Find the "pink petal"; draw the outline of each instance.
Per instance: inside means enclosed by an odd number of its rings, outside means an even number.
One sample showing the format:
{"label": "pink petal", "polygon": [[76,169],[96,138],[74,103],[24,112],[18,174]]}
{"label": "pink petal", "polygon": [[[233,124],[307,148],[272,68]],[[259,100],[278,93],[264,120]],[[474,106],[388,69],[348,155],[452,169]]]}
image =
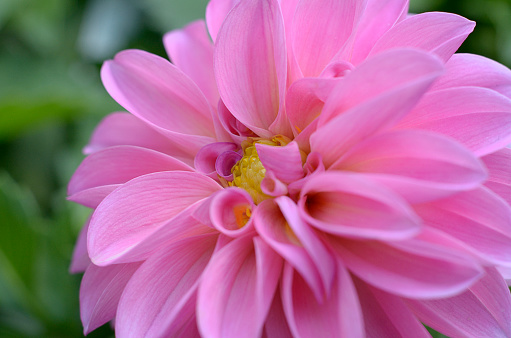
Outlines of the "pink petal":
{"label": "pink petal", "polygon": [[194,160],[194,166],[198,171],[207,175],[212,178],[217,179],[216,164],[217,158],[223,153],[229,151],[234,151],[239,147],[235,144],[230,142],[216,142],[207,145],[200,149],[197,153]]}
{"label": "pink petal", "polygon": [[270,308],[282,267],[282,261],[277,254],[258,237],[244,236],[235,239],[214,254],[202,277],[198,292],[197,311],[198,324],[201,334],[207,337],[257,337],[261,335],[266,317]]}
{"label": "pink petal", "polygon": [[433,203],[417,206],[415,209],[428,226],[434,227],[460,240],[474,249],[481,256],[495,265],[511,265],[511,207],[488,189],[484,188],[460,193],[452,197]]}
{"label": "pink petal", "polygon": [[[442,135],[425,131],[415,130],[402,130],[379,134],[359,144],[332,165],[335,169],[375,174],[370,176],[394,190],[411,202],[422,202],[432,198],[437,198],[447,196],[456,192],[475,188],[481,185],[487,177],[486,169],[479,159],[471,152],[456,142]],[[401,185],[394,183],[393,178],[396,178]],[[409,186],[405,185],[408,180]]]}
{"label": "pink petal", "polygon": [[[165,225],[180,213],[193,204],[209,196],[222,187],[206,176],[191,172],[161,172],[142,176],[130,181],[111,193],[98,207],[92,217],[88,237],[88,248],[91,259],[98,265],[103,265],[120,258],[125,253],[147,238],[159,231],[165,231]],[[184,213],[178,221],[185,222],[192,222]]]}
{"label": "pink petal", "polygon": [[315,297],[320,301],[324,299],[330,290],[333,274],[335,270],[335,266],[331,256],[317,237],[315,233],[297,215],[297,208],[292,201],[285,197],[281,197],[279,204],[271,200],[264,201],[258,205],[253,217],[256,229],[260,236],[295,269],[300,273],[309,286]]}
{"label": "pink petal", "polygon": [[282,303],[281,295],[280,290],[277,289],[269,312],[265,322],[264,333],[267,338],[293,338],[292,334],[287,323]]}
{"label": "pink petal", "polygon": [[413,47],[434,53],[446,62],[454,53],[473,30],[476,23],[455,14],[436,12],[431,12],[411,16],[401,22],[392,28],[377,41],[370,53],[369,56],[375,55],[385,50],[403,47]]}
{"label": "pink petal", "polygon": [[368,337],[431,337],[426,329],[411,311],[402,299],[373,287],[355,277],[354,280],[363,314],[365,329]]}
{"label": "pink petal", "polygon": [[101,75],[104,86],[112,97],[127,110],[166,136],[191,154],[193,154],[206,144],[214,141],[215,134],[212,128],[212,110],[207,100],[193,81],[168,61],[158,56],[138,50],[127,50],[117,54],[114,60],[106,61],[101,70]]}
{"label": "pink petal", "polygon": [[253,222],[251,217],[246,224],[242,225],[237,217],[240,217],[239,213],[247,209],[254,210],[255,206],[249,194],[245,190],[238,188],[228,188],[219,191],[212,198],[209,209],[212,226],[225,235],[231,237],[238,237],[244,235],[253,230]]}
{"label": "pink petal", "polygon": [[362,175],[338,172],[325,172],[310,177],[303,186],[300,198],[300,213],[309,224],[323,231],[337,235],[355,238],[395,239],[403,239],[414,235],[421,229],[420,220],[403,199],[391,191],[366,178]]}
{"label": "pink petal", "polygon": [[481,158],[488,169],[489,173],[488,179],[485,183],[486,186],[505,200],[509,204],[511,204],[511,149],[505,148]]}
{"label": "pink petal", "polygon": [[[390,128],[406,115],[419,100],[436,77],[440,75],[443,66],[438,59],[420,51],[412,50],[393,50],[381,54],[363,63],[343,79],[332,92],[326,103],[318,123],[318,129],[310,137],[311,150],[322,154],[325,165],[329,166],[351,147],[366,138],[377,132]],[[368,78],[373,80],[367,83]]]}
{"label": "pink petal", "polygon": [[84,149],[84,153],[89,154],[101,150],[108,147],[122,145],[130,145],[155,150],[178,158],[190,156],[175,147],[170,140],[158,132],[140,119],[128,113],[117,112],[111,114],[104,118],[96,128],[88,144]]}
{"label": "pink petal", "polygon": [[133,276],[123,292],[116,318],[116,335],[123,337],[166,337],[175,336],[190,319],[195,317],[195,308],[196,294],[199,279],[211,257],[216,243],[217,236],[207,236],[187,239],[176,243],[150,257]]}
{"label": "pink petal", "polygon": [[265,137],[273,136],[267,131],[283,108],[286,83],[286,59],[284,29],[279,6],[276,0],[250,0],[242,2],[232,10],[226,19],[218,36],[215,49],[215,72],[220,95],[228,110],[242,123],[251,129],[260,136]]}
{"label": "pink petal", "polygon": [[392,28],[402,15],[408,12],[408,0],[368,0],[367,4],[361,17],[358,22],[350,40],[344,47],[342,51],[341,58],[349,61],[354,64],[358,64],[365,59],[376,42],[385,33]]}
{"label": "pink petal", "polygon": [[189,24],[181,30],[175,30],[166,34],[163,39],[166,51],[170,58],[172,63],[175,65],[194,81],[204,94],[212,106],[216,108],[219,98],[218,90],[217,89],[213,69],[213,54],[214,48],[209,38],[204,21],[200,20]]}
{"label": "pink petal", "polygon": [[272,171],[267,171],[264,178],[261,182],[261,191],[265,194],[269,196],[275,197],[287,195],[288,193],[287,185],[281,181],[277,179]]}
{"label": "pink petal", "polygon": [[432,90],[439,90],[454,87],[472,86],[489,88],[511,98],[511,70],[503,65],[497,62],[479,55],[467,54],[454,54],[446,64],[446,73],[436,81],[432,86]]}
{"label": "pink petal", "polygon": [[222,25],[227,15],[234,6],[240,2],[240,0],[211,0],[208,4],[206,10],[206,15],[207,27],[211,38],[215,41]]}
{"label": "pink petal", "polygon": [[425,95],[421,101],[409,115],[399,124],[399,128],[417,128],[430,130],[447,135],[459,141],[479,156],[486,155],[504,147],[511,142],[511,99],[489,89],[474,87],[457,87],[431,92]]}
{"label": "pink petal", "polygon": [[290,183],[303,177],[304,175],[302,164],[302,156],[300,150],[296,142],[292,142],[282,147],[278,147],[261,144],[255,144],[259,158],[264,167],[268,171],[272,171],[275,175],[275,177],[285,183]]}
{"label": "pink petal", "polygon": [[418,299],[447,297],[463,291],[481,277],[483,269],[468,255],[451,247],[440,245],[426,238],[419,238],[389,243],[374,241],[359,241],[337,238],[331,241],[333,248],[351,272],[367,283],[392,294]]}
{"label": "pink petal", "polygon": [[82,279],[80,290],[80,313],[85,335],[114,318],[119,300],[126,285],[141,263],[137,263],[114,265],[103,267],[99,267],[93,264],[89,265]]}
{"label": "pink petal", "polygon": [[81,230],[75,245],[73,252],[71,263],[69,270],[70,273],[79,273],[84,272],[91,263],[87,250],[87,234],[89,226],[90,217],[86,222]]}
{"label": "pink petal", "polygon": [[318,76],[326,66],[341,48],[347,40],[352,32],[365,5],[364,1],[349,0],[343,1],[325,0],[306,1],[302,0],[298,3],[294,17],[292,27],[292,44],[294,53],[304,77],[310,77]]}
{"label": "pink petal", "polygon": [[120,184],[113,184],[111,185],[105,185],[86,189],[82,190],[68,197],[67,199],[74,202],[82,205],[89,208],[96,209],[99,204],[112,192],[116,189],[122,185]]}
{"label": "pink petal", "polygon": [[511,302],[511,297],[507,285],[497,271],[493,269],[487,269],[485,277],[475,284],[467,291],[460,295],[451,298],[435,300],[426,300],[422,301],[412,300],[407,301],[408,305],[425,324],[446,335],[454,337],[468,336],[473,337],[507,337],[511,336]]}
{"label": "pink petal", "polygon": [[284,309],[289,326],[294,336],[299,337],[326,337],[330,336],[349,337],[364,337],[363,319],[355,288],[348,272],[339,261],[337,267],[337,275],[332,287],[330,296],[323,303],[319,304],[306,283],[299,274],[295,273],[291,266],[286,264],[284,270],[281,288]]}
{"label": "pink petal", "polygon": [[181,171],[194,171],[191,167],[176,159],[167,155],[148,149],[131,146],[117,146],[101,150],[90,155],[83,161],[75,172],[68,185],[68,194],[72,195],[83,190],[107,185],[120,184],[124,183],[136,177],[155,172],[180,170]]}

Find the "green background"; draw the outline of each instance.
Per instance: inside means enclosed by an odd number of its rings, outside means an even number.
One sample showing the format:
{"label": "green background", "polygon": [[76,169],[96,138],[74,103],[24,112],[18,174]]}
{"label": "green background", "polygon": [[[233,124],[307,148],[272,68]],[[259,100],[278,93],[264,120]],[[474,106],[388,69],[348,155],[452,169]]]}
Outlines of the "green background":
{"label": "green background", "polygon": [[[163,33],[174,28],[179,28],[191,20],[203,17],[207,0],[0,0],[0,337],[79,337],[83,334],[79,316],[78,291],[81,275],[69,275],[68,268],[75,239],[89,212],[87,209],[66,201],[65,187],[73,172],[83,158],[81,151],[92,131],[101,118],[110,112],[121,109],[105,92],[99,78],[100,63],[124,48],[139,48],[165,56],[161,40]],[[476,30],[459,50],[485,55],[511,67],[511,3],[507,0],[411,0],[411,11],[417,13],[427,11],[446,11],[460,14],[477,22]],[[109,337],[114,335],[106,324],[88,336],[93,337]]]}

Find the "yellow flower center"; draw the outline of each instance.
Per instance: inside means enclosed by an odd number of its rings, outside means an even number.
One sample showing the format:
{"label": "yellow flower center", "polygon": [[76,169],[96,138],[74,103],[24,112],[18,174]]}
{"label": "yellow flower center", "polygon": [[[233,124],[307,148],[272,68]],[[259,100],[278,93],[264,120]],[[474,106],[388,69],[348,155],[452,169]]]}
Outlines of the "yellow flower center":
{"label": "yellow flower center", "polygon": [[246,190],[252,198],[255,204],[257,204],[271,197],[263,193],[261,189],[261,183],[265,176],[266,170],[260,160],[254,143],[266,144],[272,146],[284,146],[291,141],[286,137],[281,135],[277,135],[270,140],[251,138],[242,143],[243,153],[243,157],[232,167],[231,171],[233,175],[233,181],[229,182],[229,186],[235,186]]}

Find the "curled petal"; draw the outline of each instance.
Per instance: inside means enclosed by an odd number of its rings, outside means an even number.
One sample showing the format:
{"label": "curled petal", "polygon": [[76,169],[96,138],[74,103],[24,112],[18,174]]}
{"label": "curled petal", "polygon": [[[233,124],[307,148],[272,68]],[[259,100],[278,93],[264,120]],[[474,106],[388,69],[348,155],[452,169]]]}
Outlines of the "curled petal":
{"label": "curled petal", "polygon": [[225,235],[231,237],[239,237],[251,231],[253,227],[253,220],[250,216],[252,211],[255,207],[251,197],[245,190],[237,188],[228,188],[220,191],[213,196],[209,207],[210,219],[212,226]]}
{"label": "curled petal", "polygon": [[417,234],[421,227],[420,220],[403,199],[391,191],[366,178],[362,175],[338,172],[324,172],[310,177],[303,186],[300,199],[300,212],[308,223],[321,230],[332,234],[354,238],[397,239],[403,239]]}
{"label": "curled petal", "polygon": [[234,239],[214,254],[202,277],[198,292],[197,309],[198,326],[202,335],[209,337],[257,337],[261,335],[266,317],[270,308],[281,272],[282,261],[278,255],[258,237],[245,236]]}
{"label": "curled petal", "polygon": [[369,56],[377,54],[388,49],[403,47],[413,47],[437,54],[441,58],[445,61],[449,59],[473,30],[475,26],[475,22],[454,14],[437,12],[431,12],[411,16],[396,25],[392,28],[377,41],[370,53]]}
{"label": "curled petal", "polygon": [[275,174],[271,171],[267,171],[264,178],[261,183],[261,189],[264,194],[275,197],[287,195],[288,191],[287,185],[285,184],[275,177]]}
{"label": "curled petal", "polygon": [[195,169],[200,172],[205,174],[212,178],[217,178],[216,171],[216,162],[218,157],[224,152],[236,150],[237,146],[233,143],[227,142],[216,142],[207,145],[200,149],[197,153],[195,157],[194,164]]}
{"label": "curled petal", "polygon": [[[145,240],[152,241],[159,241],[170,240],[177,230],[181,236],[182,231],[201,232],[200,225],[196,225],[191,218],[191,210],[189,209],[193,204],[206,198],[222,187],[210,178],[191,172],[175,172],[164,172],[146,175],[132,180],[113,192],[99,205],[92,217],[88,237],[88,248],[91,259],[98,265],[104,265],[120,259]],[[145,245],[143,253],[147,254],[157,247]],[[188,227],[178,226],[182,222],[189,225]],[[130,258],[140,260],[143,256],[138,256]],[[162,233],[169,232],[164,236],[156,236]],[[180,213],[187,209],[187,213]],[[171,226],[174,220],[175,227]],[[135,254],[136,250],[130,253]]]}
{"label": "curled petal", "polygon": [[84,328],[84,334],[87,334],[115,317],[119,301],[126,285],[132,276],[142,263],[140,261],[135,263],[114,265],[103,267],[99,267],[93,264],[90,264],[83,277],[80,289],[80,310],[81,318]]}
{"label": "curled petal", "polygon": [[292,142],[283,147],[278,147],[255,143],[255,146],[261,162],[266,170],[274,173],[275,177],[285,183],[290,183],[302,178],[304,174],[302,164],[302,156],[299,148],[296,142]]}
{"label": "curled petal", "polygon": [[204,236],[187,239],[173,244],[165,250],[161,250],[144,262],[130,280],[123,293],[119,306],[116,319],[116,334],[121,337],[153,337],[174,336],[184,328],[186,328],[188,322],[195,318],[195,310],[196,294],[200,276],[201,276],[213,253],[218,236]]}

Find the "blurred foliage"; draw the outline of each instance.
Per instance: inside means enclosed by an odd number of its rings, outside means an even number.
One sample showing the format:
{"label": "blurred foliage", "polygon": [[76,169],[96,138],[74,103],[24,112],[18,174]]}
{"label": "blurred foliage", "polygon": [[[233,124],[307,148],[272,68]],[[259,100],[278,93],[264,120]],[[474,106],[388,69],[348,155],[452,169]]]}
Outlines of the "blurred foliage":
{"label": "blurred foliage", "polygon": [[[168,30],[179,27],[192,20],[203,17],[207,0],[0,0],[0,337],[81,337],[82,329],[79,318],[78,291],[81,276],[68,274],[68,268],[75,239],[90,211],[65,200],[66,183],[82,159],[81,150],[98,121],[109,112],[120,109],[103,88],[99,76],[100,63],[124,48],[139,48],[164,56],[161,36]],[[458,13],[477,22],[476,29],[459,51],[481,54],[511,66],[511,3],[506,0],[467,0],[459,1],[437,0],[411,0],[411,11],[416,13],[435,10]],[[88,337],[110,337],[114,335],[107,325],[92,333]]]}

